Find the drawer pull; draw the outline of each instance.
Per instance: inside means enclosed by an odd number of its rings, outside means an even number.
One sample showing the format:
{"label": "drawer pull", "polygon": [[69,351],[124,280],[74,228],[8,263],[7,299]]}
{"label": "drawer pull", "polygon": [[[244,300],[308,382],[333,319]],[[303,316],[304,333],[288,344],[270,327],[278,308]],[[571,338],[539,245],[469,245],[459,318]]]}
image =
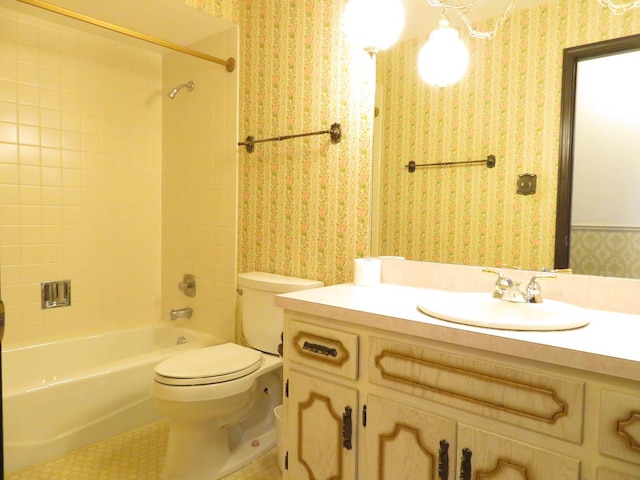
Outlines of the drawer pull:
{"label": "drawer pull", "polygon": [[305,341],[302,348],[307,351],[314,353],[332,357],[336,358],[338,353],[335,348],[331,348],[317,343],[312,343]]}
{"label": "drawer pull", "polygon": [[460,480],[471,480],[472,469],[471,464],[471,459],[472,453],[470,449],[464,448],[462,451],[462,458],[460,466]]}
{"label": "drawer pull", "polygon": [[448,454],[449,444],[446,440],[442,440],[438,443],[440,444],[439,455],[439,461],[438,470],[439,480],[448,480],[449,476],[449,458]]}
{"label": "drawer pull", "polygon": [[352,450],[352,408],[346,405],[345,410],[342,417],[343,426],[342,424],[343,447],[348,450]]}

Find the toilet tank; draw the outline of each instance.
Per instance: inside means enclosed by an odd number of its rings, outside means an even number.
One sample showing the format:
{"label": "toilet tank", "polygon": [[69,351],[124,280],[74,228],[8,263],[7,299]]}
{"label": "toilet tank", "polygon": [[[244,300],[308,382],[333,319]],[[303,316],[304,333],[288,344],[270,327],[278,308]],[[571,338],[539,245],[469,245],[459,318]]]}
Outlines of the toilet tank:
{"label": "toilet tank", "polygon": [[254,348],[269,353],[277,354],[277,348],[280,341],[280,336],[283,329],[283,309],[274,305],[275,298],[277,294],[322,287],[323,282],[256,271],[238,274],[238,284],[242,294],[241,305],[243,332],[247,343]]}

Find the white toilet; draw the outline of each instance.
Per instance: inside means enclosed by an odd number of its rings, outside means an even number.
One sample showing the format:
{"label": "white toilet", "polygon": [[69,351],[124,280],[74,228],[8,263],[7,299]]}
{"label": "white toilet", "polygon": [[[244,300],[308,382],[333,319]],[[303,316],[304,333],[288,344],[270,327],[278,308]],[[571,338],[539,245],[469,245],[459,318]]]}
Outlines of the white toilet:
{"label": "white toilet", "polygon": [[282,310],[274,305],[275,294],[324,286],[323,282],[260,272],[238,274],[238,282],[242,296],[242,319],[244,336],[250,348],[231,343],[202,348],[170,357],[156,366],[152,388],[152,396],[157,410],[169,419],[170,426],[168,446],[162,474],[162,480],[214,480],[242,467],[275,445],[275,435],[272,416],[273,409],[282,403],[282,363],[277,353],[282,329]]}

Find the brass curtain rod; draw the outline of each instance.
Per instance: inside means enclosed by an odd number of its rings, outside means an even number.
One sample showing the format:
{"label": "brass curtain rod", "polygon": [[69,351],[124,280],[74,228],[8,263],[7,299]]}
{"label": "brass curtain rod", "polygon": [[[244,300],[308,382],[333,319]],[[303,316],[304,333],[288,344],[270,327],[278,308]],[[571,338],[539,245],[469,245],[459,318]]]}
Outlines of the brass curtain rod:
{"label": "brass curtain rod", "polygon": [[318,131],[309,133],[297,134],[273,137],[265,139],[256,140],[251,136],[246,137],[246,142],[238,142],[238,146],[245,146],[248,153],[252,153],[254,150],[254,144],[258,143],[276,141],[280,141],[295,138],[325,134],[330,134],[332,143],[339,143],[341,140],[341,125],[338,123],[334,123],[329,130]]}
{"label": "brass curtain rod", "polygon": [[480,160],[474,160],[454,162],[440,162],[424,164],[416,164],[416,162],[412,160],[405,166],[409,171],[411,173],[415,172],[416,168],[436,166],[449,166],[458,165],[475,164],[482,163],[486,164],[487,168],[491,168],[495,167],[496,159],[495,155],[488,155],[486,159]]}
{"label": "brass curtain rod", "polygon": [[159,46],[218,64],[225,66],[228,72],[232,72],[235,67],[235,60],[231,58],[224,60],[184,46],[170,42],[145,34],[113,24],[64,8],[38,0],[16,0],[22,3],[30,5],[55,13],[118,33],[125,35]]}

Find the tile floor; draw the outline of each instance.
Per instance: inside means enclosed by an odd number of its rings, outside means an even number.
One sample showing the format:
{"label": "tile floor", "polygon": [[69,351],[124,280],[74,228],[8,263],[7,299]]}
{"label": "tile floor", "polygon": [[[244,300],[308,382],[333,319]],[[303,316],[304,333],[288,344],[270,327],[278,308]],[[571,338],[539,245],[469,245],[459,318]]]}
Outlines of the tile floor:
{"label": "tile floor", "polygon": [[[61,458],[55,459],[6,476],[4,480],[154,480],[159,479],[167,441],[168,427],[167,422],[158,422],[74,451]],[[244,468],[224,477],[224,480],[281,480],[282,476],[277,464],[276,450],[272,449],[265,455]]]}

